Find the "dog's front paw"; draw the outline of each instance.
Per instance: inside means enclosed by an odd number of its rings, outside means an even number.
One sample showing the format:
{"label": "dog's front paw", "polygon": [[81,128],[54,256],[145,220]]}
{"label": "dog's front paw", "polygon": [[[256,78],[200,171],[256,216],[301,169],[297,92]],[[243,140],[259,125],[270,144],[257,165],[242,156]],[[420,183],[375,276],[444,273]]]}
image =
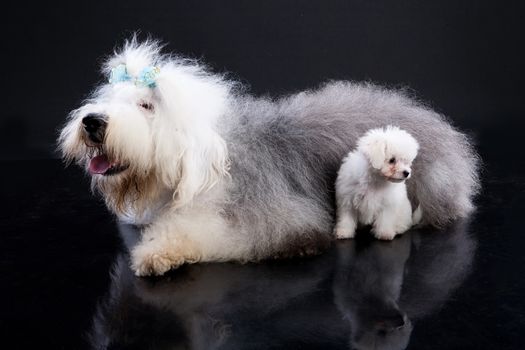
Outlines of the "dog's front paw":
{"label": "dog's front paw", "polygon": [[138,246],[132,251],[131,256],[132,269],[134,270],[136,276],[146,276],[155,275],[159,276],[176,267],[182,265],[184,261],[183,257],[173,253],[165,251],[150,251],[144,247]]}
{"label": "dog's front paw", "polygon": [[355,237],[355,227],[344,226],[342,225],[337,225],[334,230],[335,235],[337,239],[350,239]]}
{"label": "dog's front paw", "polygon": [[373,232],[374,237],[381,240],[392,240],[395,238],[396,234],[397,233],[393,230],[389,229],[373,229],[372,234]]}

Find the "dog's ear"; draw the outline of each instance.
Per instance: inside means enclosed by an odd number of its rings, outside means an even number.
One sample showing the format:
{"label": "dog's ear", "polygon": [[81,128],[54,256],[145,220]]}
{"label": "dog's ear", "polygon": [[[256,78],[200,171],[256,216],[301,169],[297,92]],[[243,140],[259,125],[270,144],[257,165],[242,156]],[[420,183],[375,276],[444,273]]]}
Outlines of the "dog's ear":
{"label": "dog's ear", "polygon": [[157,145],[156,157],[157,171],[162,182],[173,191],[176,206],[181,206],[190,202],[198,194],[204,192],[212,187],[222,178],[227,175],[229,166],[226,143],[219,135],[211,131],[179,130],[175,133],[169,133],[164,130],[159,130],[160,134]]}
{"label": "dog's ear", "polygon": [[384,134],[383,130],[379,129],[370,130],[370,131],[358,141],[358,150],[364,154],[369,160],[372,167],[376,169],[380,169],[383,165],[385,161],[386,155],[386,147],[387,149],[386,141],[383,134]]}
{"label": "dog's ear", "polygon": [[228,106],[229,86],[216,77],[208,75],[197,67],[174,66],[162,67],[157,84],[156,91],[161,102],[158,114],[155,118],[156,125],[154,138],[156,142],[155,151],[155,164],[161,180],[165,185],[174,191],[175,205],[179,206],[189,203],[196,195],[213,187],[222,177],[227,176],[229,164],[226,142],[222,138],[217,131],[217,119],[227,111]]}

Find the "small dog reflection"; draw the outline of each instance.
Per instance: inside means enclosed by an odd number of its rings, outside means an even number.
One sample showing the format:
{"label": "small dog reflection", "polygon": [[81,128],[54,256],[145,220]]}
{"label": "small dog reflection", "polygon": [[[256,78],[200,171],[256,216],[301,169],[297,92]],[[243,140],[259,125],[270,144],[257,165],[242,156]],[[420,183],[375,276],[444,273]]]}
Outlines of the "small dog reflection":
{"label": "small dog reflection", "polygon": [[405,349],[409,342],[413,327],[412,321],[428,314],[444,304],[451,292],[463,281],[469,270],[476,245],[466,233],[467,222],[460,222],[449,228],[449,232],[436,234],[413,231],[391,242],[373,241],[349,241],[339,242],[337,249],[338,260],[334,282],[334,299],[338,309],[351,327],[350,344],[350,349]]}
{"label": "small dog reflection", "polygon": [[379,242],[370,243],[368,247],[359,251],[354,243],[346,241],[338,245],[338,263],[334,286],[335,303],[350,325],[352,331],[351,336],[351,349],[403,349],[407,346],[412,330],[412,325],[406,312],[401,309],[399,303],[407,262],[410,256],[411,248],[411,238],[408,234],[389,243]]}
{"label": "small dog reflection", "polygon": [[[129,267],[127,255],[121,254],[114,264],[109,291],[97,309],[89,336],[93,349],[220,349],[315,348],[402,349],[407,346],[415,321],[443,304],[449,295],[463,280],[471,263],[475,245],[462,225],[457,225],[453,231],[432,235],[412,231],[389,243],[372,240],[341,241],[327,253],[313,258],[271,261],[260,264],[215,264],[186,266],[161,278],[137,279]],[[122,226],[121,231],[126,245],[136,244],[137,234],[130,226]]]}

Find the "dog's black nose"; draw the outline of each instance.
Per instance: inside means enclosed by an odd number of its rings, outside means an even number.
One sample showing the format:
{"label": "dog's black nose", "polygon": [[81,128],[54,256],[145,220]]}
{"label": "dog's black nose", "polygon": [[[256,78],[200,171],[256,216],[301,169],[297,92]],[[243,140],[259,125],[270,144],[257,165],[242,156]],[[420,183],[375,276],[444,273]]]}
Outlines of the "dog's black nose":
{"label": "dog's black nose", "polygon": [[90,113],[83,118],[82,121],[84,128],[87,132],[96,132],[98,129],[106,124],[105,117],[103,114],[94,113]]}
{"label": "dog's black nose", "polygon": [[88,138],[93,142],[98,143],[102,143],[104,138],[105,129],[107,124],[105,115],[97,113],[91,113],[82,118],[82,122],[84,129],[87,134]]}
{"label": "dog's black nose", "polygon": [[404,172],[403,170],[403,174],[405,178],[409,178],[408,177],[410,174],[410,172],[405,170]]}

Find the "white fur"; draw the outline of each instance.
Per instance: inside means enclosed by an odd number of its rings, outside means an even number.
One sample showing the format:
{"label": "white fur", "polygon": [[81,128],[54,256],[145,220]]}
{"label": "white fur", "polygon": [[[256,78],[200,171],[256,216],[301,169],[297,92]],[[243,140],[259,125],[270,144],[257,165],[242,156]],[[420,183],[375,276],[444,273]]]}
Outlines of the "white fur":
{"label": "white fur", "polygon": [[336,186],[337,210],[337,222],[335,230],[338,239],[354,238],[358,224],[372,225],[372,232],[376,238],[390,240],[409,229],[422,215],[419,208],[413,218],[411,205],[407,195],[404,171],[411,173],[411,165],[417,154],[419,146],[416,140],[405,131],[393,126],[371,130],[357,142],[357,149],[349,154],[344,160],[337,177]]}

